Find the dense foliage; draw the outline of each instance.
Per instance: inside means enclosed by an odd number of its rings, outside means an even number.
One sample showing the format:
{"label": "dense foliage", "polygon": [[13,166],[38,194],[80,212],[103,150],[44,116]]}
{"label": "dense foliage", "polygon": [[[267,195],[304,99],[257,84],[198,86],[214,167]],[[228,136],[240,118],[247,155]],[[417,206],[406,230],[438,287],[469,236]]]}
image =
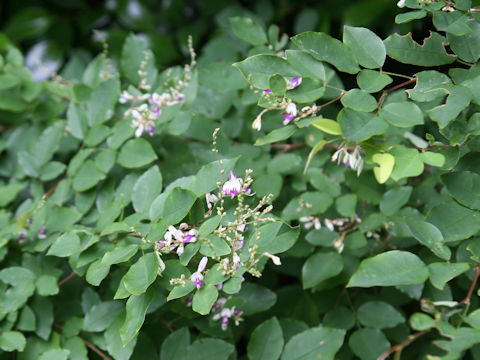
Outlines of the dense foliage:
{"label": "dense foliage", "polygon": [[[448,1],[400,0],[395,21],[399,29],[414,30],[414,35],[392,33],[394,23],[382,26],[380,36],[360,24],[348,11],[340,40],[326,26],[320,30],[308,6],[296,18],[291,39],[269,20],[285,20],[265,0],[260,12],[270,10],[268,20],[237,6],[215,7],[217,31],[206,41],[187,26],[177,33],[178,39],[165,36],[172,47],[158,45],[155,29],[157,19],[144,12],[135,23],[128,19],[125,2],[111,3],[106,30],[94,34],[103,51],[94,58],[74,46],[93,46],[72,36],[64,38],[64,50],[52,63],[48,49],[59,41],[48,10],[14,10],[0,41],[0,358],[35,359],[318,359],[367,359],[406,358],[439,359],[480,358],[480,316],[476,286],[480,270],[480,166],[478,158],[480,127],[480,10],[468,0]],[[73,21],[86,31],[97,22],[87,16]],[[414,40],[425,28],[431,33],[419,43]],[[166,16],[164,24],[174,27],[179,19]],[[184,53],[184,65],[164,68],[181,57]],[[206,32],[212,26],[203,18],[198,21]],[[363,1],[365,15],[375,7]],[[73,10],[87,6],[72,1]],[[208,11],[199,4],[190,11]]]}

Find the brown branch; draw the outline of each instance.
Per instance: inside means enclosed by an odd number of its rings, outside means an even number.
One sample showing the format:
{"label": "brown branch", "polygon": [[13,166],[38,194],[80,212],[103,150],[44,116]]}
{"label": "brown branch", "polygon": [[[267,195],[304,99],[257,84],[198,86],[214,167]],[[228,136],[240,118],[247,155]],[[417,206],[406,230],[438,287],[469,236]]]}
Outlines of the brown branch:
{"label": "brown branch", "polygon": [[478,266],[477,269],[474,279],[475,280],[473,280],[467,295],[463,300],[459,302],[459,306],[461,304],[468,304],[470,303],[470,299],[471,297],[477,282],[480,274],[480,266]]}
{"label": "brown branch", "polygon": [[388,358],[392,353],[396,352],[400,352],[407,346],[421,336],[426,333],[430,331],[430,329],[426,330],[424,330],[408,336],[406,340],[399,344],[393,346],[380,355],[377,359],[378,360],[384,360]]}
{"label": "brown branch", "polygon": [[388,92],[390,92],[398,89],[412,83],[417,81],[417,78],[413,78],[406,81],[396,85],[390,88],[383,90],[377,106],[379,108],[381,107],[386,96]]}
{"label": "brown branch", "polygon": [[76,273],[72,271],[71,274],[70,274],[65,278],[60,281],[57,285],[60,287],[61,286],[67,282],[75,276],[76,276]]}
{"label": "brown branch", "polygon": [[303,143],[291,144],[273,144],[271,148],[282,149],[280,152],[275,155],[276,156],[282,155],[283,154],[293,149],[302,147],[306,146],[306,143],[302,142]]}
{"label": "brown branch", "polygon": [[58,186],[61,181],[66,177],[66,174],[64,174],[55,184],[52,188],[51,187],[43,197],[44,201],[45,200],[52,195],[52,194]]}
{"label": "brown branch", "polygon": [[[98,355],[104,360],[112,360],[112,358],[111,358],[104,353],[94,345],[88,341],[80,337],[80,338],[84,343],[84,344]],[[57,323],[52,324],[57,328],[59,329],[63,329],[64,327],[61,325]]]}
{"label": "brown branch", "polygon": [[319,106],[318,108],[322,108],[327,106],[341,99],[346,93],[345,91],[340,94],[340,95],[333,99]]}

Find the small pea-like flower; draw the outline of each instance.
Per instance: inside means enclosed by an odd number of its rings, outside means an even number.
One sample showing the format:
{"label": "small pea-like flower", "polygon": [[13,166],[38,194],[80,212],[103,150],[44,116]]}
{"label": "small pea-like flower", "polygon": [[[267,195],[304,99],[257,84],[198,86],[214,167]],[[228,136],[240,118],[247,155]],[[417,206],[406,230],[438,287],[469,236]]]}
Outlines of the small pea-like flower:
{"label": "small pea-like flower", "polygon": [[297,107],[295,103],[292,102],[288,104],[285,111],[283,124],[285,125],[292,121],[297,115],[298,111],[297,112]]}
{"label": "small pea-like flower", "polygon": [[27,233],[27,231],[23,228],[18,231],[18,241],[20,244],[25,242]]}
{"label": "small pea-like flower", "polygon": [[237,226],[237,230],[241,232],[243,232],[247,231],[248,227],[246,224],[247,223],[242,223],[238,225]]}
{"label": "small pea-like flower", "polygon": [[198,290],[203,285],[203,281],[204,277],[202,273],[207,265],[208,259],[205,255],[201,260],[198,266],[197,271],[192,274],[190,278],[191,280],[197,288]]}
{"label": "small pea-like flower", "polygon": [[405,7],[405,4],[406,0],[400,0],[397,2],[397,6],[400,8],[401,8]]}
{"label": "small pea-like flower", "polygon": [[306,230],[310,229],[313,225],[316,230],[320,230],[322,226],[321,223],[321,222],[318,217],[312,216],[307,216],[303,217],[300,217],[299,221],[303,223]]}
{"label": "small pea-like flower", "polygon": [[269,257],[275,265],[281,265],[281,262],[279,257],[267,252],[265,252],[261,255]]}
{"label": "small pea-like flower", "polygon": [[119,101],[119,103],[123,104],[129,101],[133,100],[134,97],[126,91],[124,90],[121,94],[118,101]]}
{"label": "small pea-like flower", "polygon": [[43,226],[39,228],[37,236],[38,239],[45,239],[46,237],[46,228]]}
{"label": "small pea-like flower", "polygon": [[229,176],[229,180],[225,182],[222,188],[222,191],[225,196],[231,195],[231,199],[232,198],[241,192],[242,188],[242,180],[236,176],[236,174],[232,171],[230,171]]}
{"label": "small pea-like flower", "polygon": [[302,82],[302,77],[293,77],[287,84],[287,89],[290,90],[294,89],[299,86]]}
{"label": "small pea-like flower", "polygon": [[213,319],[214,321],[221,320],[221,327],[223,331],[226,331],[227,330],[229,321],[233,314],[233,313],[232,309],[227,308],[223,308],[221,312],[215,315],[214,315]]}
{"label": "small pea-like flower", "polygon": [[324,219],[325,226],[331,231],[334,231],[334,224],[331,220],[327,219]]}
{"label": "small pea-like flower", "polygon": [[234,253],[232,259],[232,266],[234,270],[237,270],[240,266],[241,260],[238,254]]}
{"label": "small pea-like flower", "polygon": [[271,89],[265,89],[263,92],[267,94],[272,93]]}

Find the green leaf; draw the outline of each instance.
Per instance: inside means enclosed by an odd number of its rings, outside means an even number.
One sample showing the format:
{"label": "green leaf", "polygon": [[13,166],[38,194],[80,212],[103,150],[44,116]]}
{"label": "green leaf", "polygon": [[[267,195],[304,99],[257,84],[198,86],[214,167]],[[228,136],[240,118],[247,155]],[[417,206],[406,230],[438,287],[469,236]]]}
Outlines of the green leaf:
{"label": "green leaf", "polygon": [[164,222],[168,225],[175,224],[181,221],[189,212],[197,198],[197,197],[192,191],[180,188],[174,188],[168,195],[164,202],[163,207],[160,212],[155,218],[162,217]]}
{"label": "green leaf", "polygon": [[144,139],[140,138],[136,138],[128,141],[123,145],[120,151],[118,158],[118,163],[126,168],[136,168],[145,166],[158,158],[149,142]]}
{"label": "green leaf", "polygon": [[393,79],[388,75],[377,71],[371,70],[361,70],[357,76],[357,83],[360,88],[365,91],[372,93],[377,92],[381,90],[387,85],[393,82]]}
{"label": "green leaf", "polygon": [[198,339],[189,347],[187,359],[204,360],[227,360],[234,351],[235,347],[231,344],[219,339],[209,338],[202,338]]}
{"label": "green leaf", "polygon": [[368,68],[381,68],[385,62],[386,56],[386,49],[382,40],[374,33],[368,29],[360,27],[352,27],[344,25],[343,41],[352,51],[361,66]]}
{"label": "green leaf", "polygon": [[360,359],[364,360],[377,359],[382,353],[390,348],[390,343],[383,333],[377,329],[370,329],[366,328],[357,330],[350,336],[348,344],[350,348]]}
{"label": "green leaf", "polygon": [[463,171],[461,172],[453,172],[442,175],[442,180],[450,194],[461,204],[471,209],[480,210],[480,175],[476,173],[468,171]]}
{"label": "green leaf", "polygon": [[448,94],[452,84],[450,78],[446,75],[437,71],[431,70],[426,70],[428,71],[423,71],[416,74],[417,81],[414,88],[406,91],[411,99],[418,102],[427,102],[432,101],[436,99],[443,98],[447,94]]}
{"label": "green leaf", "polygon": [[354,217],[356,213],[356,207],[358,199],[356,195],[352,193],[348,194],[346,194],[336,198],[335,203],[335,207],[337,211],[341,216],[348,217]]}
{"label": "green leaf", "polygon": [[138,250],[139,246],[136,244],[130,244],[132,245],[120,246],[116,247],[112,250],[104,254],[101,261],[103,265],[107,266],[124,262],[128,261],[133,255],[135,255]]}
{"label": "green leaf", "polygon": [[282,96],[284,95],[287,87],[287,84],[283,76],[276,74],[277,75],[272,75],[269,79],[269,88],[273,93],[277,95]]}
{"label": "green leaf", "polygon": [[440,11],[433,11],[433,23],[437,30],[442,31],[458,36],[463,36],[473,31],[468,24],[469,20],[468,15],[459,11],[450,12]]}
{"label": "green leaf", "polygon": [[70,354],[70,351],[65,349],[52,349],[43,353],[38,359],[39,360],[67,360]]}
{"label": "green leaf", "polygon": [[411,327],[415,330],[420,331],[427,330],[434,327],[435,326],[435,322],[431,317],[426,314],[422,313],[415,313],[410,317],[409,322]]}
{"label": "green leaf", "polygon": [[421,243],[429,248],[433,253],[439,257],[444,260],[449,260],[451,256],[451,252],[449,248],[444,244],[444,239],[442,234],[439,229],[430,223],[412,218],[405,218],[405,221],[409,228],[413,236]]}
{"label": "green leaf", "polygon": [[384,193],[382,200],[380,203],[380,209],[382,213],[388,216],[392,216],[401,209],[403,205],[407,203],[412,193],[412,187],[408,186],[403,186],[405,187],[400,187],[392,189]]}
{"label": "green leaf", "polygon": [[123,313],[117,316],[117,317],[107,330],[105,331],[104,336],[106,348],[111,355],[117,360],[129,360],[134,350],[137,341],[137,337],[124,346],[122,339],[121,340],[120,330],[124,322],[125,314]]}
{"label": "green leaf", "polygon": [[272,254],[275,254],[284,252],[291,248],[295,243],[300,233],[299,227],[293,228],[288,225],[281,222],[276,222],[268,224],[262,226],[258,229],[260,236],[257,242],[255,235],[253,234],[249,240],[250,244],[257,243],[259,252],[268,252]]}
{"label": "green leaf", "polygon": [[[245,316],[250,315],[256,313],[265,311],[269,309],[276,303],[277,297],[275,293],[271,290],[263,286],[253,283],[245,282],[237,296],[244,300],[242,307]],[[239,280],[240,285],[243,281],[241,277],[235,277],[230,280],[231,281],[235,279]],[[227,292],[224,287],[223,291]]]}
{"label": "green leaf", "polygon": [[456,277],[470,269],[470,265],[467,263],[451,263],[439,262],[437,263],[432,263],[428,265],[428,268],[430,276],[430,281],[434,287],[440,290],[444,289],[446,283]]}
{"label": "green leaf", "polygon": [[461,59],[468,62],[473,63],[477,62],[480,57],[480,23],[476,21],[468,23],[472,30],[470,33],[462,36],[455,36],[449,33],[447,34],[447,38],[450,47],[457,56]]}
{"label": "green leaf", "polygon": [[364,141],[375,135],[380,135],[386,132],[388,125],[385,121],[368,113],[360,112],[348,108],[344,108],[339,113],[337,119],[338,122],[346,139],[353,142],[359,142]]}
{"label": "green leaf", "polygon": [[320,80],[325,81],[326,79],[325,69],[323,63],[315,58],[307,52],[298,50],[286,50],[285,53],[287,60],[291,66],[305,77],[309,77]]}
{"label": "green leaf", "polygon": [[218,160],[209,163],[201,168],[195,176],[189,188],[199,197],[203,197],[206,193],[211,191],[217,189],[217,182],[226,180],[222,174],[220,169],[224,169],[224,174],[227,174],[234,169],[239,157],[228,159],[222,159],[223,165],[220,165]]}
{"label": "green leaf", "polygon": [[95,163],[91,160],[86,160],[81,166],[76,174],[73,179],[72,186],[74,190],[80,192],[88,190],[98,184],[101,180],[105,179],[105,174],[96,167]]}
{"label": "green leaf", "polygon": [[427,111],[427,113],[431,119],[437,122],[440,128],[444,128],[453,120],[469,105],[472,98],[471,92],[464,87],[460,86],[455,86],[450,92],[445,104],[436,107]]}
{"label": "green leaf", "polygon": [[403,178],[410,177],[418,176],[422,173],[424,169],[424,165],[419,153],[416,149],[409,149],[403,146],[395,146],[390,150],[390,154],[395,157],[395,165],[391,177],[393,180],[397,181]]}
{"label": "green leaf", "polygon": [[325,61],[331,64],[341,71],[347,73],[354,74],[359,71],[358,63],[353,53],[350,48],[338,40],[324,33],[318,32],[305,32],[291,38],[292,42],[302,50],[305,50],[318,60]]}
{"label": "green leaf", "polygon": [[22,352],[25,348],[26,342],[25,336],[20,332],[16,331],[5,331],[0,334],[0,348],[5,351],[10,352],[14,351],[18,351]]}
{"label": "green leaf", "polygon": [[396,15],[395,19],[395,23],[400,24],[412,21],[413,20],[420,19],[424,18],[427,14],[426,10],[420,10],[410,11],[408,12]]}
{"label": "green leaf", "polygon": [[38,294],[42,296],[47,296],[54,295],[58,294],[59,290],[59,288],[57,284],[57,278],[51,275],[42,275],[37,278],[36,283],[36,285],[35,283],[37,290]]}
{"label": "green leaf", "polygon": [[344,265],[343,262],[343,257],[339,254],[335,252],[318,252],[307,259],[302,268],[302,278],[303,288],[306,289],[311,288],[319,284],[323,281],[339,274],[342,270]]}
{"label": "green leaf", "polygon": [[347,287],[361,287],[405,285],[420,284],[425,282],[429,276],[427,266],[415,255],[409,252],[396,250],[392,250],[380,254],[362,261],[358,270],[353,275],[347,285]]}
{"label": "green leaf", "polygon": [[346,331],[345,330],[322,327],[315,327],[302,332],[294,336],[287,342],[281,360],[312,360],[320,358],[327,360],[333,360],[335,355],[342,345]]}
{"label": "green leaf", "polygon": [[63,135],[64,127],[64,122],[58,121],[51,126],[44,130],[40,136],[43,141],[36,142],[32,153],[38,165],[41,166],[45,165],[49,161],[50,161],[57,149]]}
{"label": "green leaf", "polygon": [[57,238],[49,249],[47,255],[55,256],[60,257],[67,257],[72,255],[80,251],[80,240],[78,236],[77,236],[75,232],[71,231],[64,234]]}
{"label": "green leaf", "polygon": [[388,179],[392,173],[395,163],[395,158],[391,154],[385,153],[377,153],[372,156],[372,161],[379,165],[373,169],[376,180],[381,184],[385,183]]}
{"label": "green leaf", "polygon": [[198,230],[198,236],[201,237],[205,237],[211,234],[217,227],[220,224],[221,218],[219,215],[217,215],[207,219],[200,227]]}
{"label": "green leaf", "polygon": [[424,39],[424,43],[420,45],[413,40],[410,33],[404,36],[396,34],[391,35],[383,41],[387,50],[387,54],[392,58],[400,62],[407,64],[423,66],[427,67],[438,66],[452,63],[456,60],[456,56],[447,54],[444,45],[446,43],[446,39],[438,33],[433,32],[430,37]]}
{"label": "green leaf", "polygon": [[0,189],[0,207],[4,207],[14,200],[17,196],[19,192],[23,190],[26,186],[28,184],[24,183],[19,183],[15,184],[10,184],[5,186],[1,186]]}
{"label": "green leaf", "polygon": [[[151,50],[147,48],[147,45],[138,37],[133,34],[129,34],[123,43],[120,64],[120,68],[122,72],[128,79],[131,84],[136,85],[140,84],[141,78],[138,71],[143,70],[146,74],[145,78],[147,85],[153,85],[158,72],[155,63],[155,57]],[[143,62],[146,62],[143,69],[141,68]]]}
{"label": "green leaf", "polygon": [[230,24],[235,35],[239,38],[250,44],[255,46],[260,45],[267,43],[267,37],[264,29],[259,23],[252,19],[248,17],[243,17],[238,16],[229,18]]}
{"label": "green leaf", "polygon": [[324,86],[324,82],[320,80],[309,78],[303,78],[301,85],[294,89],[288,91],[286,96],[296,103],[310,103],[322,97],[327,89]]}
{"label": "green leaf", "polygon": [[[327,141],[325,140],[321,140],[313,147],[309,153],[304,169],[303,174],[307,174],[306,173],[311,162],[313,158],[316,154],[318,152],[327,144]],[[341,132],[340,128],[339,131]],[[336,123],[337,125],[339,124],[337,123]],[[323,124],[322,127],[324,127]]]}
{"label": "green leaf", "polygon": [[435,225],[442,233],[446,242],[466,239],[477,233],[480,229],[479,212],[471,210],[452,201],[442,204],[436,206],[431,209],[426,219],[429,222]]}
{"label": "green leaf", "polygon": [[267,89],[269,85],[269,79],[271,75],[278,74],[288,78],[302,75],[296,71],[287,61],[280,57],[275,55],[265,55],[261,54],[252,56],[240,62],[232,64],[241,71],[247,79],[251,74],[254,86],[260,89]]}
{"label": "green leaf", "polygon": [[196,292],[193,298],[192,309],[196,312],[202,315],[207,315],[210,311],[218,296],[218,292],[217,288],[213,285],[204,285],[198,290]]}
{"label": "green leaf", "polygon": [[122,302],[118,301],[106,301],[92,306],[85,315],[83,323],[83,330],[90,332],[102,332],[108,328],[112,324],[115,319],[123,310],[123,306]]}
{"label": "green leaf", "polygon": [[368,327],[380,329],[387,328],[391,328],[405,321],[404,317],[396,308],[389,304],[383,301],[368,301],[360,306],[357,311],[357,317],[360,323],[365,326]]}
{"label": "green leaf", "polygon": [[277,360],[281,355],[284,343],[282,328],[276,317],[270,319],[263,322],[255,328],[250,337],[247,348],[247,353],[250,360]]}
{"label": "green leaf", "polygon": [[101,259],[98,259],[89,265],[86,275],[86,281],[90,284],[95,286],[99,286],[103,279],[109,274],[110,270],[110,266],[102,264]]}
{"label": "green leaf", "polygon": [[192,292],[195,288],[195,286],[193,282],[189,280],[184,286],[180,285],[175,286],[170,292],[167,298],[167,302],[168,301],[183,297],[187,295]]}
{"label": "green leaf", "polygon": [[255,146],[261,146],[272,143],[280,141],[287,139],[293,135],[297,130],[297,128],[293,125],[288,125],[274,130],[265,136],[258,138],[255,143]]}
{"label": "green leaf", "polygon": [[156,197],[162,192],[162,184],[163,180],[159,168],[155,165],[145,172],[137,181],[133,189],[132,199],[132,203],[134,208],[136,212],[147,212],[150,208],[151,204]]}
{"label": "green leaf", "polygon": [[328,134],[335,135],[341,135],[342,133],[340,126],[336,121],[329,119],[321,118],[312,122],[311,125],[312,125],[318,129]]}
{"label": "green leaf", "polygon": [[377,107],[377,102],[375,98],[367,92],[363,90],[357,89],[351,89],[346,93],[342,96],[341,101],[344,106],[351,109],[362,112],[369,112],[374,111]]}
{"label": "green leaf", "polygon": [[417,125],[420,125],[424,123],[423,113],[419,107],[415,103],[411,102],[404,102],[400,103],[390,103],[383,107],[379,112],[379,116],[395,126],[405,128]]}
{"label": "green leaf", "polygon": [[166,337],[161,346],[160,355],[160,359],[165,360],[175,359],[176,360],[188,360],[188,349],[190,345],[190,335],[189,331],[187,327],[184,327],[171,333]]}
{"label": "green leaf", "polygon": [[134,295],[140,295],[146,291],[148,287],[152,284],[157,276],[159,265],[156,255],[152,252],[142,256],[134,265],[133,264],[123,278],[122,281],[130,294]]}
{"label": "green leaf", "polygon": [[127,300],[126,307],[126,314],[125,321],[123,325],[120,329],[120,334],[122,341],[124,345],[133,339],[140,329],[144,321],[147,310],[149,306],[152,302],[155,296],[155,291],[152,289],[148,289],[148,291],[142,294],[137,296],[133,295]]}
{"label": "green leaf", "polygon": [[118,79],[112,78],[100,84],[98,88],[93,92],[90,100],[87,104],[87,108],[88,122],[91,127],[95,125],[103,123],[109,120],[114,114],[114,108],[117,102],[120,90],[120,83]]}
{"label": "green leaf", "polygon": [[445,156],[439,153],[432,152],[426,151],[428,152],[423,152],[421,153],[421,157],[425,164],[432,165],[430,166],[442,167],[445,163]]}

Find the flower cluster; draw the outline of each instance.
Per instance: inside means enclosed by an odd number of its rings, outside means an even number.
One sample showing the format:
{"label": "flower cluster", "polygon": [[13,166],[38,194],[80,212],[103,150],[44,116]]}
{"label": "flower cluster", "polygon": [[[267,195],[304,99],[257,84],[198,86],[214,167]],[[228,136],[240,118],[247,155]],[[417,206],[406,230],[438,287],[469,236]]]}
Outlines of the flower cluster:
{"label": "flower cluster", "polygon": [[233,320],[236,326],[244,319],[240,316],[244,313],[240,310],[234,308],[236,307],[229,308],[225,307],[227,299],[222,297],[218,299],[212,308],[212,312],[218,312],[211,318],[215,321],[220,320],[221,324],[221,329],[226,332],[230,320]]}
{"label": "flower cluster", "polygon": [[221,192],[222,192],[224,196],[231,196],[231,198],[233,198],[241,192],[243,191],[246,195],[251,195],[251,189],[248,187],[243,188],[243,181],[240,177],[239,179],[236,174],[232,171],[230,171],[229,176],[229,180],[228,180],[223,184]]}
{"label": "flower cluster", "polygon": [[164,239],[157,242],[157,246],[160,252],[169,253],[176,248],[176,252],[179,256],[184,253],[184,248],[185,244],[196,242],[197,240],[198,231],[193,228],[189,229],[189,225],[186,223],[181,223],[178,229],[173,226],[169,226],[167,231],[164,236]]}
{"label": "flower cluster", "polygon": [[363,169],[364,161],[360,153],[361,149],[360,145],[356,145],[352,153],[349,153],[349,149],[347,146],[343,145],[332,155],[331,160],[333,161],[337,161],[338,164],[342,163],[346,166],[356,171],[359,176]]}

